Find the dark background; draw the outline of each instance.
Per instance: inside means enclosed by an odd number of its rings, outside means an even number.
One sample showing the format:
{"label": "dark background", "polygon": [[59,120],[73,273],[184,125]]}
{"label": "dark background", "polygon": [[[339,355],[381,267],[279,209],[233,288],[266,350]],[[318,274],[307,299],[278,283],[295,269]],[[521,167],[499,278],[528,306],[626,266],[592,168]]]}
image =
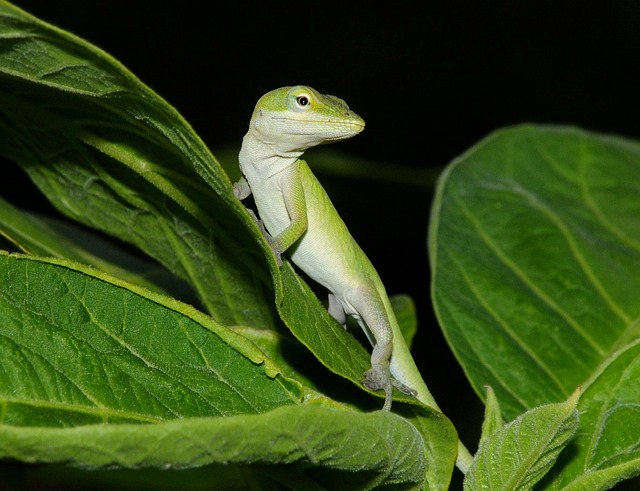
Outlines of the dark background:
{"label": "dark background", "polygon": [[[522,122],[563,123],[634,137],[640,136],[640,75],[636,72],[640,55],[640,4],[637,0],[590,2],[533,1],[369,2],[312,3],[304,2],[169,2],[139,0],[96,2],[85,0],[17,0],[13,3],[104,48],[178,109],[212,149],[240,143],[256,100],[265,92],[279,86],[303,83],[345,99],[367,122],[367,129],[355,139],[340,144],[341,149],[364,158],[418,168],[440,168],[494,129]],[[416,341],[415,356],[429,386],[471,450],[475,452],[483,406],[471,390],[443,338],[430,310],[426,234],[432,195],[424,189],[326,178],[331,196],[360,243],[376,265],[390,293],[408,292],[417,300],[421,331]],[[10,199],[27,209],[39,205],[32,195],[16,194]]]}

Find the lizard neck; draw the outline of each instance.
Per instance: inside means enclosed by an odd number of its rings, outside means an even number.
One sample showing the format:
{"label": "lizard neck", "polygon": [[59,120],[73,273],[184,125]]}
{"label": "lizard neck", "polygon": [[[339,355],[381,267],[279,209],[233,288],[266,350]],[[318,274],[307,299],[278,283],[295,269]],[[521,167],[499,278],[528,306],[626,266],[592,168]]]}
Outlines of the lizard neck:
{"label": "lizard neck", "polygon": [[258,135],[256,135],[250,130],[244,137],[239,156],[239,161],[240,167],[245,176],[250,175],[257,175],[262,178],[267,178],[280,172],[284,169],[295,163],[304,152],[296,150],[297,151],[286,150],[276,141],[266,141]]}

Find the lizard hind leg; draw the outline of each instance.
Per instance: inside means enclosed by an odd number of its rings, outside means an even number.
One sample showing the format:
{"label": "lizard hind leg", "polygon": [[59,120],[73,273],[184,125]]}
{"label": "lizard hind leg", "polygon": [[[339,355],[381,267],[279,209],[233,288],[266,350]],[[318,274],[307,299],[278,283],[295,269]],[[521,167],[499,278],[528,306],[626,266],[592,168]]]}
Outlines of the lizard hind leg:
{"label": "lizard hind leg", "polygon": [[417,392],[395,378],[390,369],[390,362],[393,351],[393,331],[388,316],[394,313],[388,314],[380,297],[376,295],[369,294],[362,296],[365,300],[358,312],[361,314],[360,319],[363,329],[370,332],[374,337],[373,350],[371,356],[371,368],[364,373],[363,385],[371,390],[385,390],[385,402],[382,410],[390,410],[393,390],[394,385],[401,392],[408,395],[416,396]]}

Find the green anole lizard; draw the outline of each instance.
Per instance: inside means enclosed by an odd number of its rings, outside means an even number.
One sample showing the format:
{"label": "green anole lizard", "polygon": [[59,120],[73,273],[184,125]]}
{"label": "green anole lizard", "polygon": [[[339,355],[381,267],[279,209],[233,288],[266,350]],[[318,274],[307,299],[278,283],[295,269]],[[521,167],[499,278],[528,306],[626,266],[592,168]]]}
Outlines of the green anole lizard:
{"label": "green anole lizard", "polygon": [[364,373],[363,385],[371,390],[385,390],[384,410],[391,410],[392,386],[436,409],[436,404],[417,369],[401,333],[383,285],[374,267],[353,238],[321,185],[301,157],[306,150],[314,146],[350,138],[361,132],[365,125],[363,119],[349,109],[344,101],[334,96],[321,94],[308,86],[281,87],[264,95],[257,103],[239,155],[239,163],[244,177],[234,184],[234,194],[242,201],[252,193],[261,221],[254,216],[281,265],[281,254],[286,251],[293,262],[309,276],[329,290],[329,313],[344,326],[347,315],[353,316],[361,326],[373,346],[370,369]]}

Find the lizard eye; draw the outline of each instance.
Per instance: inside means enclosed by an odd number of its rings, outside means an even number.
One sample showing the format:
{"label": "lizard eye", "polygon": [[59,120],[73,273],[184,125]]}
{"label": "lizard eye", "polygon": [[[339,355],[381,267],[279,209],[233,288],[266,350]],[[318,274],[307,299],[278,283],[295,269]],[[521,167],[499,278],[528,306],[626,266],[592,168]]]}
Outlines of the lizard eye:
{"label": "lizard eye", "polygon": [[310,101],[308,96],[304,95],[300,95],[296,97],[296,102],[299,107],[304,107],[310,104]]}

